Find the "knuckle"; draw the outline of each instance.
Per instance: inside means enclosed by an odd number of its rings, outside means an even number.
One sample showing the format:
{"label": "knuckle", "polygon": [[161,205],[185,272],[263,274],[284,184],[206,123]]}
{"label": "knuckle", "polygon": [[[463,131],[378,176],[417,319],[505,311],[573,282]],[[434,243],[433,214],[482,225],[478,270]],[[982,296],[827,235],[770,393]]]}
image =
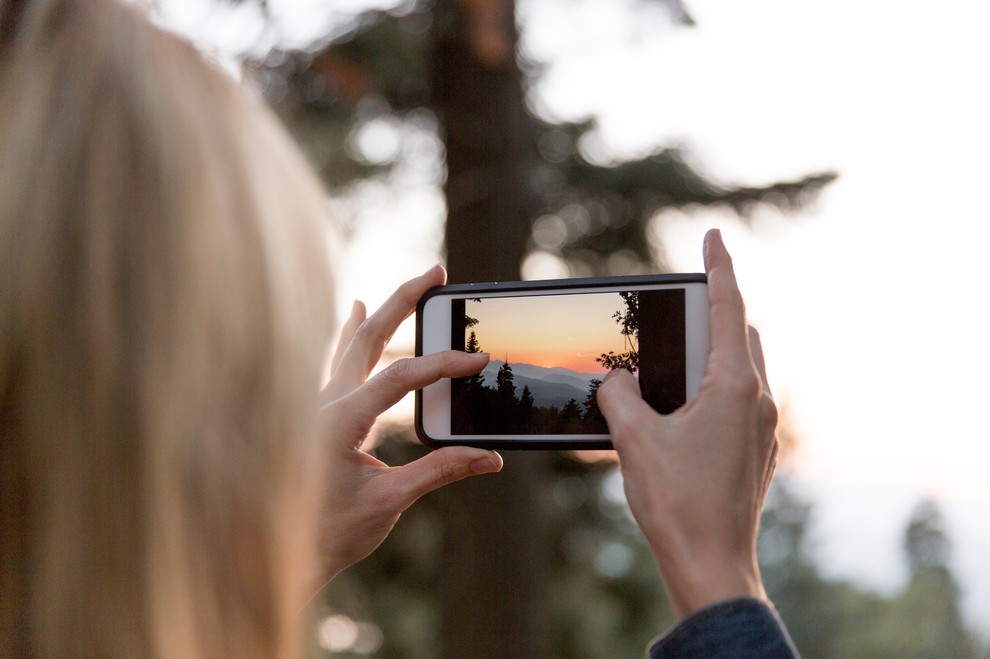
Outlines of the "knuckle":
{"label": "knuckle", "polygon": [[437,466],[435,472],[435,481],[440,485],[445,485],[457,480],[457,472],[453,464],[446,460],[442,460]]}
{"label": "knuckle", "polygon": [[638,415],[628,414],[619,414],[608,420],[608,427],[614,443],[621,445],[626,445],[647,440],[656,434],[657,430],[654,423],[655,419],[644,418]]}
{"label": "knuckle", "polygon": [[393,383],[404,383],[412,374],[414,366],[414,359],[406,357],[397,360],[388,365],[381,373],[380,376],[383,380]]}
{"label": "knuckle", "polygon": [[362,321],[355,329],[353,335],[352,342],[365,343],[369,342],[376,333],[373,317],[369,317]]}
{"label": "knuckle", "polygon": [[417,278],[405,282],[397,288],[394,297],[395,301],[408,308],[415,306],[421,296],[424,286],[422,282]]}
{"label": "knuckle", "polygon": [[744,300],[741,293],[736,287],[731,290],[723,290],[717,293],[716,297],[713,301],[712,306],[717,306],[731,311],[745,319],[746,315],[746,308]]}
{"label": "knuckle", "polygon": [[761,378],[754,368],[740,369],[736,372],[727,375],[724,379],[722,385],[728,394],[734,398],[746,400],[754,400],[760,398],[763,393],[763,388]]}
{"label": "knuckle", "polygon": [[375,349],[380,348],[388,343],[389,335],[386,328],[378,315],[373,315],[362,322],[355,331],[352,342],[360,346],[363,350],[368,351]]}
{"label": "knuckle", "polygon": [[762,423],[768,428],[772,430],[776,428],[779,420],[779,411],[776,405],[772,399],[764,395],[760,413]]}

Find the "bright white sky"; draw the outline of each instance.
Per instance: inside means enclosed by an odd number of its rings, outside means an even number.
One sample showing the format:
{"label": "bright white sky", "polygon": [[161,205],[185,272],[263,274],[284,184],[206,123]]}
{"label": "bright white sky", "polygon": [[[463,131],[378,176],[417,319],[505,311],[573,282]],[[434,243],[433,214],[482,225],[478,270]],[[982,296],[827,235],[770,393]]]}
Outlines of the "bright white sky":
{"label": "bright white sky", "polygon": [[[807,212],[791,218],[760,212],[749,229],[724,212],[665,213],[654,225],[676,270],[699,271],[701,236],[710,225],[720,227],[733,254],[752,320],[764,337],[772,384],[801,443],[791,469],[815,505],[817,551],[832,572],[890,590],[902,581],[901,535],[911,509],[922,495],[938,498],[947,514],[957,570],[970,619],[990,635],[990,431],[984,416],[990,360],[984,244],[990,233],[990,212],[985,198],[990,172],[990,96],[986,92],[990,54],[990,4],[968,0],[948,0],[939,3],[884,0],[687,0],[696,28],[666,26],[661,12],[632,14],[622,8],[640,5],[634,0],[518,0],[525,52],[550,66],[533,99],[541,113],[564,120],[598,116],[602,133],[587,152],[630,158],[664,144],[685,144],[698,168],[723,183],[762,184],[826,170],[838,170],[840,177]],[[356,296],[376,307],[397,284],[438,260],[444,203],[436,188],[412,176],[401,186],[367,185],[356,233],[340,263],[341,310]],[[271,1],[273,9],[286,12],[283,28],[302,42],[328,6],[347,10],[365,2]],[[188,32],[207,24],[187,8]],[[411,326],[397,340],[411,347]],[[387,129],[377,143],[391,147]]]}
{"label": "bright white sky", "polygon": [[794,469],[804,488],[816,501],[818,550],[832,571],[889,589],[901,579],[901,533],[911,508],[922,495],[937,497],[947,512],[961,584],[971,618],[990,633],[990,452],[990,435],[984,415],[990,359],[984,244],[990,233],[990,211],[984,197],[990,175],[990,97],[987,93],[990,11],[986,4],[959,0],[944,3],[758,0],[692,0],[686,4],[699,25],[693,29],[654,30],[628,18],[605,1],[527,0],[520,6],[527,47],[539,60],[554,62],[538,92],[544,113],[566,119],[598,115],[604,145],[617,156],[641,153],[655,144],[685,143],[703,171],[726,183],[759,184],[833,168],[841,177],[808,212],[789,220],[768,212],[757,215],[752,231],[724,212],[667,213],[656,223],[675,269],[698,270],[702,235],[709,226],[721,227],[734,256],[752,320],[764,336],[772,383],[801,442]]}

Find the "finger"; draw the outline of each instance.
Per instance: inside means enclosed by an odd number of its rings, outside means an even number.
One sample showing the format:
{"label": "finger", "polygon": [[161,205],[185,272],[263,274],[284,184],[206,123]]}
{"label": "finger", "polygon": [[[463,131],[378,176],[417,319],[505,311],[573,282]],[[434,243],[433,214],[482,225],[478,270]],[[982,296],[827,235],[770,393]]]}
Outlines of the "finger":
{"label": "finger", "polygon": [[467,447],[445,447],[432,452],[404,466],[393,469],[392,476],[403,494],[403,510],[425,494],[446,485],[470,476],[497,472],[502,469],[503,463],[501,456],[493,451]]}
{"label": "finger", "polygon": [[360,325],[340,361],[335,379],[334,387],[346,391],[351,391],[363,382],[380,358],[385,347],[398,327],[414,310],[418,301],[426,291],[435,286],[442,285],[446,279],[446,273],[441,266],[437,265],[422,275],[406,282],[393,293],[380,308]]}
{"label": "finger", "polygon": [[350,315],[342,328],[331,362],[331,378],[324,390],[322,396],[324,402],[329,402],[346,394],[351,390],[346,388],[349,384],[350,378],[338,377],[333,377],[339,373],[341,362],[360,325],[365,321],[367,314],[365,305],[361,302],[356,300],[354,304]]}
{"label": "finger", "polygon": [[708,284],[710,311],[710,329],[711,351],[710,361],[717,362],[726,361],[737,367],[747,367],[750,359],[745,307],[736,279],[731,258],[718,230],[711,230],[706,235],[704,243],[704,253]]}
{"label": "finger", "polygon": [[342,329],[331,363],[331,373],[336,371],[345,352],[361,324],[367,319],[367,311],[365,305],[359,300],[355,300],[350,315]]}
{"label": "finger", "polygon": [[349,449],[363,441],[377,417],[398,402],[408,393],[431,384],[444,377],[462,377],[479,372],[489,363],[488,353],[467,353],[459,351],[446,351],[425,356],[398,360],[346,396],[338,399],[324,408],[329,417],[328,422],[333,424],[334,432]]}
{"label": "finger", "polygon": [[635,377],[625,369],[616,369],[608,374],[597,392],[597,400],[599,408],[607,422],[614,442],[617,437],[622,441],[625,435],[624,430],[627,426],[638,427],[642,425],[641,421],[645,415],[656,415],[655,411],[643,400],[639,384]]}
{"label": "finger", "polygon": [[[429,289],[442,284],[446,281],[446,273],[442,266],[436,265],[423,274],[402,284],[370,318],[362,325],[357,338],[370,342],[380,350],[388,341],[402,322],[411,315],[422,296]],[[370,361],[369,368],[377,362],[380,352]]]}

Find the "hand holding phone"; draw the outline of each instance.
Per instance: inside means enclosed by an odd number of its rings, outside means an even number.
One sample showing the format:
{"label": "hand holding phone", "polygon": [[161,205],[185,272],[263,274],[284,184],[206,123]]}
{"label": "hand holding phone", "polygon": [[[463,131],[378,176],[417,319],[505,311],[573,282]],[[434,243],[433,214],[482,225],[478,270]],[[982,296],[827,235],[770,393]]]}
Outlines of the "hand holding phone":
{"label": "hand holding phone", "polygon": [[469,375],[486,360],[449,350],[423,358],[398,360],[369,379],[369,375],[381,357],[385,345],[427,289],[445,282],[445,272],[438,266],[402,285],[373,315],[367,316],[364,304],[356,303],[345,325],[331,367],[332,376],[323,393],[322,425],[325,433],[327,457],[323,513],[320,520],[318,545],[321,568],[316,587],[320,587],[343,569],[368,555],[383,541],[402,512],[424,494],[456,480],[500,470],[503,462],[498,454],[467,447],[455,447],[433,451],[408,464],[390,467],[360,448],[378,416],[410,392],[440,378]]}
{"label": "hand holding phone", "polygon": [[428,355],[451,349],[491,354],[491,360],[482,372],[468,377],[442,380],[417,392],[416,427],[421,440],[430,446],[465,445],[492,448],[568,449],[611,448],[607,425],[597,405],[596,391],[609,371],[620,368],[637,375],[645,399],[660,413],[670,413],[685,403],[698,389],[708,353],[708,301],[705,275],[692,274],[472,284],[439,287],[428,291],[417,306],[417,355]]}
{"label": "hand holding phone", "polygon": [[769,389],[759,334],[747,325],[744,305],[734,275],[731,259],[716,231],[705,237],[705,257],[711,301],[711,352],[700,390],[688,405],[667,416],[659,415],[641,400],[635,379],[617,372],[601,386],[600,407],[609,420],[622,471],[624,490],[634,517],[651,545],[675,613],[680,617],[717,602],[740,596],[767,600],[756,558],[756,542],[762,506],[775,469],[778,443],[775,434],[777,411]]}

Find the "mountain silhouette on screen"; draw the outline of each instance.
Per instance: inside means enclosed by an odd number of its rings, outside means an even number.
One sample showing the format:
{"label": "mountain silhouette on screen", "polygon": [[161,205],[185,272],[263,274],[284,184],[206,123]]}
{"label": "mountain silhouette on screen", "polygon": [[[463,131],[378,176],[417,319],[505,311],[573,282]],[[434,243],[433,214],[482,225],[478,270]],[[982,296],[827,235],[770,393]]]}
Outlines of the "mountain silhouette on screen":
{"label": "mountain silhouette on screen", "polygon": [[[509,362],[513,373],[517,399],[521,395],[523,388],[528,385],[536,406],[562,408],[569,400],[573,399],[580,403],[587,397],[591,379],[603,379],[605,373],[584,373],[560,367],[547,368],[521,363]],[[499,369],[505,362],[500,360],[492,360],[482,372],[485,387],[496,388],[496,375]]]}

